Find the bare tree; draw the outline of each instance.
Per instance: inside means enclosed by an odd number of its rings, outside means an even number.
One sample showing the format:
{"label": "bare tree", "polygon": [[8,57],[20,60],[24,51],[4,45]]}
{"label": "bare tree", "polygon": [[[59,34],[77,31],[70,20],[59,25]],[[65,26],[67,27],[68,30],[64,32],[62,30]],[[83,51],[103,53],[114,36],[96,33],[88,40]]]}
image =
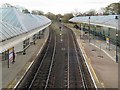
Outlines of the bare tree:
{"label": "bare tree", "polygon": [[82,16],[84,15],[80,12],[79,11],[78,9],[74,9],[74,11],[72,11],[73,16]]}
{"label": "bare tree", "polygon": [[5,3],[1,6],[4,7],[12,7],[12,5],[8,3]]}
{"label": "bare tree", "polygon": [[88,16],[95,16],[96,14],[96,10],[95,9],[91,9],[87,12],[86,12]]}

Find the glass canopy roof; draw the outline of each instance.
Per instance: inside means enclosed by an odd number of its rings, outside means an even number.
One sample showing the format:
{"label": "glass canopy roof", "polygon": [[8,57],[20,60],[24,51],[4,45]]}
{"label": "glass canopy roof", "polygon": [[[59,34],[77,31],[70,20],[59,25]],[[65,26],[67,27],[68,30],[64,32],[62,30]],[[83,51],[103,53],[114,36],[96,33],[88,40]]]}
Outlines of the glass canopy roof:
{"label": "glass canopy roof", "polygon": [[[104,16],[83,16],[75,17],[69,20],[69,21],[74,22],[88,23],[89,23],[89,19],[90,21],[90,25],[91,24],[103,26],[112,28],[116,28],[118,26],[118,22],[120,19],[120,15],[106,15]],[[115,16],[118,16],[119,19],[115,19]],[[88,18],[90,17],[90,19]]]}
{"label": "glass canopy roof", "polygon": [[0,42],[16,36],[27,32],[40,27],[47,24],[51,22],[52,21],[47,18],[48,17],[42,16],[29,14],[25,14],[21,12],[17,9],[14,7],[7,7],[5,8],[0,8]]}

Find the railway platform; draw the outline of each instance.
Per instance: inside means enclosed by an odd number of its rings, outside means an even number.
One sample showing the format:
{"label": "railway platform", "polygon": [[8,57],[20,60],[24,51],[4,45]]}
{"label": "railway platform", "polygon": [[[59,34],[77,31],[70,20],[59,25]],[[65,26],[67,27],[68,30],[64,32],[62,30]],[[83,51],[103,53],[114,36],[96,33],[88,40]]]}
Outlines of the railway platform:
{"label": "railway platform", "polygon": [[105,41],[97,40],[90,39],[92,40],[89,43],[88,36],[89,35],[87,35],[82,38],[80,38],[80,30],[74,28],[70,25],[69,24],[65,24],[68,28],[72,29],[76,36],[77,40],[78,43],[80,48],[87,63],[90,71],[91,71],[91,73],[95,81],[97,87],[100,88],[112,88],[117,89],[118,87],[118,63],[116,63],[115,56],[115,46],[111,44],[110,50],[106,49],[106,45]]}
{"label": "railway platform", "polygon": [[40,39],[37,39],[34,46],[34,44],[33,44],[28,47],[26,51],[26,53],[27,54],[23,55],[23,52],[17,53],[15,58],[15,62],[12,64],[13,63],[9,62],[9,69],[8,66],[8,62],[6,61],[2,61],[2,67],[1,65],[2,69],[2,81],[1,79],[2,83],[2,88],[14,88],[26,72],[29,68],[35,59],[42,49],[44,45],[47,40],[49,34],[49,30],[46,30],[44,34],[44,37]]}

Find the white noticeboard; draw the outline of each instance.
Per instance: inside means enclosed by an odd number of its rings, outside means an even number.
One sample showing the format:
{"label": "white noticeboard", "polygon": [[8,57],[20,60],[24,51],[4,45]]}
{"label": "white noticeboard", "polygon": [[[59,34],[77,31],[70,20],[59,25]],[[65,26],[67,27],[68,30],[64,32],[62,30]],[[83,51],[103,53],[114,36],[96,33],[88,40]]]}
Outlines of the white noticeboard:
{"label": "white noticeboard", "polygon": [[109,44],[109,38],[106,38],[106,44]]}
{"label": "white noticeboard", "polygon": [[106,49],[109,49],[109,38],[107,36],[106,41]]}
{"label": "white noticeboard", "polygon": [[13,59],[13,48],[10,48],[9,51],[9,59],[12,63]]}

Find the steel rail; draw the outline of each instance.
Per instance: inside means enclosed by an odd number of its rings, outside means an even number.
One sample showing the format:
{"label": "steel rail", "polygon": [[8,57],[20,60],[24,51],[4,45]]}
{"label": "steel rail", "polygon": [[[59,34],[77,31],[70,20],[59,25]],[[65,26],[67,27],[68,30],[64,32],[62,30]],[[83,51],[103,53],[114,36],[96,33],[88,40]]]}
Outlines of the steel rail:
{"label": "steel rail", "polygon": [[46,83],[45,88],[46,89],[47,88],[50,76],[53,65],[54,57],[55,57],[56,45],[56,35],[55,38],[54,49],[52,57],[52,59],[49,71]]}
{"label": "steel rail", "polygon": [[69,36],[67,32],[68,42],[68,69],[67,78],[68,76],[67,84],[67,88],[69,88],[69,71],[70,73],[69,68]]}
{"label": "steel rail", "polygon": [[84,78],[82,72],[80,65],[78,54],[77,49],[76,48],[78,47],[76,47],[74,39],[72,33],[71,35],[73,40],[72,40],[74,45],[75,51],[75,53],[77,57],[77,61],[79,69],[80,72],[79,72],[81,76],[84,89],[84,90],[86,90],[85,87],[86,89],[86,85],[85,82],[83,78]]}
{"label": "steel rail", "polygon": [[38,69],[37,70],[37,71],[28,89],[29,90],[30,90],[30,89],[32,86],[35,80],[35,78],[36,78],[41,67],[46,56],[48,52],[49,46],[50,48],[50,44],[52,37],[51,35],[50,39],[47,49],[43,58]]}
{"label": "steel rail", "polygon": [[[78,52],[82,54],[82,56],[85,61],[85,65],[88,70],[88,72],[90,75],[90,77],[92,81],[95,88],[95,90],[97,90],[97,86],[93,77],[91,73],[91,69],[90,71],[89,66],[86,61],[86,58],[82,49],[80,48],[82,47],[79,47],[77,40],[76,41],[77,43],[76,43],[79,48],[79,51]],[[71,28],[65,25],[64,24],[65,27],[71,30],[73,30]],[[83,75],[86,76],[84,75],[86,74],[82,72]],[[87,86],[87,81],[85,81],[86,84]],[[85,79],[85,78],[84,76],[84,81]],[[73,31],[72,32],[75,34]],[[89,88],[88,85],[87,87]],[[83,69],[81,70],[83,71]]]}

